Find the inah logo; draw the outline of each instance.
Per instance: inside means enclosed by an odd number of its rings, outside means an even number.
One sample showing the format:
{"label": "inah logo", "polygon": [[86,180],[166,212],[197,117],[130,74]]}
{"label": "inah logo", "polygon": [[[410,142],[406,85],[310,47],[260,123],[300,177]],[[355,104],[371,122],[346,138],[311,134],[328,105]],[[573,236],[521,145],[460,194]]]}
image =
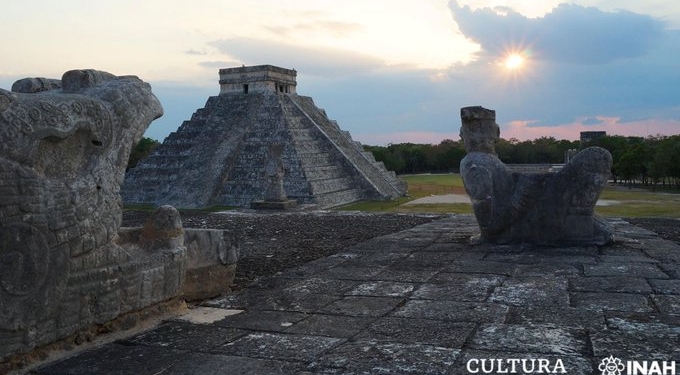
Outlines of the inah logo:
{"label": "inah logo", "polygon": [[611,355],[608,357],[603,359],[597,368],[601,371],[601,375],[620,375],[624,374],[629,375],[676,375],[676,361],[629,361],[623,362],[619,359]]}
{"label": "inah logo", "polygon": [[619,358],[616,358],[611,355],[608,357],[603,359],[598,367],[601,372],[601,375],[621,375],[623,370],[625,369],[625,366]]}

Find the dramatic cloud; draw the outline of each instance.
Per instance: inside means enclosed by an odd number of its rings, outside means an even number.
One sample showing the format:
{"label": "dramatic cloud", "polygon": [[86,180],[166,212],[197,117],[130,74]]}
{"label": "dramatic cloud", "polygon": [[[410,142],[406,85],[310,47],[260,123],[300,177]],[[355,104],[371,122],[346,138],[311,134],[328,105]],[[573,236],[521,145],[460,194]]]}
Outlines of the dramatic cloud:
{"label": "dramatic cloud", "polygon": [[589,64],[601,64],[620,59],[644,55],[660,37],[664,24],[659,20],[648,16],[625,11],[611,12],[604,12],[596,8],[569,4],[561,4],[541,18],[528,18],[508,8],[484,8],[473,10],[467,6],[459,6],[456,1],[451,1],[450,7],[461,30],[466,36],[481,44],[483,50],[491,54],[503,54],[510,48],[526,48],[532,50],[534,59],[541,59],[564,63]]}
{"label": "dramatic cloud", "polygon": [[[165,116],[151,124],[147,135],[162,139],[203,106],[209,96],[219,94],[218,69],[246,65],[270,64],[298,70],[298,93],[309,96],[357,140],[374,145],[398,142],[439,142],[444,138],[458,139],[460,107],[479,104],[496,110],[502,136],[523,139],[545,136],[576,139],[580,130],[605,130],[612,134],[677,134],[680,130],[680,58],[680,2],[668,0],[568,0],[538,0],[446,0],[296,1],[294,5],[274,0],[254,0],[247,2],[207,0],[203,7],[176,0],[167,0],[165,7],[129,0],[110,2],[71,0],[34,6],[37,0],[7,2],[0,15],[0,30],[11,37],[0,43],[0,53],[5,58],[0,73],[0,88],[9,89],[14,80],[28,76],[60,77],[67,69],[92,67],[119,74],[134,74],[149,82],[165,107]],[[521,53],[525,61],[513,70],[501,63],[510,50]],[[29,13],[33,22],[24,22]]]}
{"label": "dramatic cloud", "polygon": [[311,48],[274,42],[266,40],[250,38],[230,38],[213,41],[208,44],[217,49],[222,53],[242,62],[247,65],[272,64],[292,68],[310,75],[331,76],[354,74],[365,74],[383,66],[383,62],[374,57],[356,52],[327,48]]}

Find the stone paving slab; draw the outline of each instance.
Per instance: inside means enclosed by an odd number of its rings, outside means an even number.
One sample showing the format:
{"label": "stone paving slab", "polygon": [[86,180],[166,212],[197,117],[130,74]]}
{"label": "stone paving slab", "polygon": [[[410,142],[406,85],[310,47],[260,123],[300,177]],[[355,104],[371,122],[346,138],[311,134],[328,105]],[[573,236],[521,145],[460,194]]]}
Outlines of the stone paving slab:
{"label": "stone paving slab", "polygon": [[604,312],[571,307],[545,306],[519,306],[515,307],[511,307],[506,319],[505,323],[510,324],[528,325],[539,324],[551,324],[557,326],[571,327],[580,329],[595,330],[605,329],[606,325],[606,320]]}
{"label": "stone paving slab", "polygon": [[399,317],[420,318],[460,322],[474,322],[478,323],[491,322],[497,322],[502,323],[505,319],[509,309],[506,305],[482,302],[437,301],[431,300],[409,300],[392,314]]}
{"label": "stone paving slab", "polygon": [[240,329],[217,327],[212,325],[202,324],[194,324],[183,322],[170,321],[162,324],[157,328],[133,337],[119,341],[121,344],[130,346],[137,345],[151,346],[174,349],[180,351],[187,351],[208,352],[212,349],[220,345],[245,335],[250,331]]}
{"label": "stone paving slab", "polygon": [[460,350],[456,349],[420,344],[408,344],[389,342],[363,341],[352,341],[344,344],[320,357],[310,365],[312,372],[316,374],[410,374],[418,375],[425,374],[447,374],[460,354]]}
{"label": "stone paving slab", "polygon": [[469,344],[472,349],[492,351],[510,351],[520,353],[535,353],[573,356],[587,354],[587,348],[586,331],[560,327],[549,324],[526,325],[508,324],[499,324],[482,324]]}
{"label": "stone paving slab", "polygon": [[413,294],[414,299],[448,300],[465,301],[475,301],[482,302],[486,300],[494,288],[502,284],[505,279],[504,276],[480,274],[472,274],[444,273],[442,272],[430,279],[429,283],[423,284]]}
{"label": "stone paving slab", "polygon": [[371,324],[354,338],[358,339],[408,343],[418,343],[451,348],[462,348],[468,338],[476,328],[476,324],[469,322],[452,322],[435,320],[391,317],[382,317]]}
{"label": "stone paving slab", "polygon": [[361,317],[337,315],[318,314],[314,314],[305,320],[291,326],[286,332],[309,335],[325,336],[341,338],[350,338],[360,333],[377,319],[373,317]]}
{"label": "stone paving slab", "polygon": [[566,279],[557,279],[541,277],[534,277],[530,278],[521,278],[508,280],[501,285],[495,288],[488,301],[511,306],[542,305],[540,306],[560,306],[569,307],[568,283]]}
{"label": "stone paving slab", "polygon": [[331,348],[344,341],[343,339],[330,337],[270,332],[254,332],[214,349],[213,352],[224,354],[254,358],[274,359],[290,361],[299,361],[308,362],[313,360],[322,353]]}
{"label": "stone paving slab", "polygon": [[614,356],[622,360],[677,361],[680,369],[680,246],[620,220],[613,220],[617,240],[612,246],[556,248],[515,245],[470,245],[467,239],[478,231],[472,216],[454,216],[359,244],[333,256],[320,259],[259,281],[235,294],[201,303],[212,309],[235,309],[244,311],[213,322],[200,324],[171,319],[152,330],[33,369],[34,374],[468,374],[469,365],[483,374],[479,365],[518,364],[521,358],[528,365],[561,363],[568,374],[601,374],[597,369],[604,357]]}

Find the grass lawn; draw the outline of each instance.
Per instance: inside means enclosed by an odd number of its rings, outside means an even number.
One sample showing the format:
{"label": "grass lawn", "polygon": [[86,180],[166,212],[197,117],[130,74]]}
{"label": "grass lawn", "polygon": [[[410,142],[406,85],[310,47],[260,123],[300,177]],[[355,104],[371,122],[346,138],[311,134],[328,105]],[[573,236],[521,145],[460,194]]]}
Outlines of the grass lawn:
{"label": "grass lawn", "polygon": [[[441,204],[412,204],[404,206],[404,203],[423,197],[434,195],[457,194],[465,194],[461,177],[457,174],[423,174],[419,175],[400,175],[408,184],[410,196],[391,201],[367,201],[357,203],[337,208],[341,210],[379,211],[421,213],[472,213],[471,205],[463,203]],[[599,199],[619,202],[614,204],[596,207],[596,212],[603,216],[618,217],[667,217],[680,218],[680,192],[654,192],[640,188],[632,189],[615,185],[609,185],[603,191]]]}
{"label": "grass lawn", "polygon": [[596,207],[596,211],[604,216],[627,217],[665,217],[680,218],[680,191],[675,193],[661,192],[655,192],[645,189],[629,189],[625,187],[614,185],[605,187],[599,199],[617,201],[621,203],[604,206],[600,206]]}

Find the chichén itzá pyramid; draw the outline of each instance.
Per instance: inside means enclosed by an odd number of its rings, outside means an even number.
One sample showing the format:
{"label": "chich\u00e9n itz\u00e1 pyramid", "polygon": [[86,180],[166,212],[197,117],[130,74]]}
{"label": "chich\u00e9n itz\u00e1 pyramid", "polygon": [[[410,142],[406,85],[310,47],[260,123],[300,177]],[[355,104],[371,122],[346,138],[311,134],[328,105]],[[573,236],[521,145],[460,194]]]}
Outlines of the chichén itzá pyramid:
{"label": "chich\u00e9n itz\u00e1 pyramid", "polygon": [[243,207],[263,198],[265,187],[264,167],[272,144],[282,144],[281,161],[284,169],[283,186],[288,199],[294,199],[299,204],[314,204],[321,208],[337,206],[361,200],[388,200],[406,194],[406,184],[379,162],[334,121],[329,119],[324,110],[317,107],[311,98],[296,94],[296,71],[269,65],[219,69],[220,94],[209,98],[204,107],[199,109],[148,156],[127,172],[121,194],[126,203],[150,203],[156,205],[168,204],[181,208],[199,208],[220,205]]}

